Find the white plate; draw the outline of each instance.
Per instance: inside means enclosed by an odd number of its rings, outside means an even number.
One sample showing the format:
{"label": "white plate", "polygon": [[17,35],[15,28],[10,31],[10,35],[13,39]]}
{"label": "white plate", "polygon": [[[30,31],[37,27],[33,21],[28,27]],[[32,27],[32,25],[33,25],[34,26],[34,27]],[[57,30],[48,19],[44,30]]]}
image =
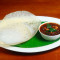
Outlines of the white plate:
{"label": "white plate", "polygon": [[[19,52],[30,53],[41,52],[49,50],[57,47],[60,46],[60,40],[59,40],[56,42],[45,46],[33,48],[26,48],[14,47],[3,47],[3,48],[14,51]],[[60,23],[60,19],[51,17],[41,16],[37,16],[41,21],[45,21],[52,22]]]}

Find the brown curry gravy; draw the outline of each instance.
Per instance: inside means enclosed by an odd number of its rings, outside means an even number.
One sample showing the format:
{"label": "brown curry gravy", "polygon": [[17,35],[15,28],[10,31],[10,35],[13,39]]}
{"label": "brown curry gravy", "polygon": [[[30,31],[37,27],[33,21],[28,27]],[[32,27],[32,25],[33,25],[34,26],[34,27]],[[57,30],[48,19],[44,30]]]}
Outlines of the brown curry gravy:
{"label": "brown curry gravy", "polygon": [[50,29],[47,28],[47,23],[46,23],[42,25],[41,24],[40,30],[43,34],[53,36],[53,35],[57,35],[60,34],[60,25],[59,24],[50,22],[49,24],[50,24],[52,28],[56,29],[58,31],[52,32],[45,32]]}

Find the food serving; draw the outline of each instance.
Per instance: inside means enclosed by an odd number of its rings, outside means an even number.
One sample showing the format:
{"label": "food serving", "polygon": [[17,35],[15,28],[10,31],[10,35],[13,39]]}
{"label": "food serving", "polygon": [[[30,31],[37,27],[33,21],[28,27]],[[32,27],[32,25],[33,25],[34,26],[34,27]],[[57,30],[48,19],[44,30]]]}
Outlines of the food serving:
{"label": "food serving", "polygon": [[[6,15],[3,19],[2,21],[1,19],[0,26],[0,47],[12,47],[16,48],[14,47],[25,48],[29,48],[40,47],[48,45],[53,43],[57,41],[58,41],[58,40],[50,42],[46,41],[43,39],[44,37],[45,36],[46,39],[47,38],[48,41],[49,40],[51,39],[48,37],[49,35],[50,37],[54,36],[55,39],[54,40],[58,37],[59,37],[59,33],[54,35],[54,34],[50,34],[50,30],[51,32],[52,33],[53,31],[57,33],[57,29],[58,31],[59,29],[58,23],[57,25],[56,23],[57,27],[55,25],[53,29],[51,25],[53,23],[48,23],[46,28],[46,25],[45,27],[42,25],[41,24],[43,19],[39,18],[33,14],[29,12],[25,11],[15,11],[17,12],[13,12]],[[40,36],[40,33],[39,34],[38,29],[40,25],[44,27],[42,28],[45,28],[44,32],[42,29],[41,34]],[[43,38],[42,39],[41,35],[43,35]],[[51,38],[52,41],[54,39]],[[46,36],[45,35],[46,35],[48,36],[47,37]],[[19,48],[18,50],[20,51]]]}
{"label": "food serving", "polygon": [[[60,21],[60,20],[55,18],[49,17],[37,16],[27,11],[15,11],[17,12],[13,12],[8,14],[1,20],[0,25],[0,47],[2,47],[6,49],[15,51],[20,52],[26,52],[24,53],[28,52],[26,53],[39,52],[48,50],[58,47],[60,44],[60,39],[58,39],[60,36],[58,32],[57,34],[58,31],[56,30],[59,30],[59,26],[58,25],[60,25],[60,24],[56,24],[59,23]],[[55,23],[57,26],[52,27],[51,25],[52,23],[50,25],[50,21],[51,22],[53,21],[54,22],[58,22],[56,23]],[[40,26],[43,26],[43,28],[45,28],[45,30],[44,31],[40,31],[39,25]],[[48,23],[49,20],[49,23],[47,25],[47,28],[46,26],[44,27],[43,25],[44,24],[45,25],[46,23],[45,24],[46,20]],[[40,32],[39,34],[38,29],[38,27]],[[41,24],[41,23],[44,23],[42,25]],[[50,41],[47,41],[48,40]],[[53,40],[55,41],[52,41]]]}
{"label": "food serving", "polygon": [[[37,34],[29,40],[23,43],[12,46],[8,47],[3,47],[3,48],[14,51],[18,52],[31,53],[41,52],[53,49],[59,46],[60,46],[60,39],[58,39],[53,41],[48,41],[42,38],[39,32],[37,32]],[[51,22],[55,22],[59,24],[60,24],[60,19],[51,17],[41,16],[35,16],[38,17],[41,21],[41,23]],[[47,39],[49,40],[49,38]]]}

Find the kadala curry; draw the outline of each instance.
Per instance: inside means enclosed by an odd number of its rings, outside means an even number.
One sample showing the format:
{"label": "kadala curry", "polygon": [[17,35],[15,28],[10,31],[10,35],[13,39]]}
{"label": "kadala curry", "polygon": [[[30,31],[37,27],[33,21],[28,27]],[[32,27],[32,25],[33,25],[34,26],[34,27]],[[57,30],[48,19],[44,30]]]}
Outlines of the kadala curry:
{"label": "kadala curry", "polygon": [[41,25],[40,29],[40,33],[41,32],[46,35],[52,36],[60,34],[60,25],[59,24],[50,22],[51,23],[46,23]]}

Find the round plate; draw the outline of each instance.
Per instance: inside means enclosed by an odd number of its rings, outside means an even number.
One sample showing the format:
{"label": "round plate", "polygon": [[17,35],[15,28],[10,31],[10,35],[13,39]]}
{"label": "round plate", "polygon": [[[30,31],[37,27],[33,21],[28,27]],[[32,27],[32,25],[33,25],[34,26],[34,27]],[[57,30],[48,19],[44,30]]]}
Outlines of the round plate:
{"label": "round plate", "polygon": [[[9,50],[16,51],[16,52],[24,52],[24,53],[35,53],[35,52],[43,52],[43,51],[46,51],[57,47],[60,46],[60,39],[56,41],[53,42],[50,42],[50,43],[47,42],[47,43],[45,42],[44,44],[42,40],[41,43],[38,42],[37,44],[36,44],[36,42],[34,42],[33,38],[35,38],[35,40],[37,39],[35,37],[32,38],[31,40],[33,40],[34,45],[32,45],[32,43],[30,43],[30,46],[26,46],[26,45],[29,45],[26,42],[25,45],[24,44],[20,46],[19,45],[11,46],[11,47],[2,47]],[[56,23],[60,23],[60,19],[57,18],[53,18],[53,17],[46,17],[46,16],[37,16],[42,22],[46,22],[47,21],[47,22],[56,22]],[[38,43],[41,44],[41,46],[38,45]],[[33,46],[31,47],[31,45]],[[42,38],[40,39],[41,40]],[[45,41],[45,40],[44,40]],[[29,42],[28,42],[29,43]],[[37,45],[37,46],[36,45]],[[35,46],[36,46],[36,47]]]}

